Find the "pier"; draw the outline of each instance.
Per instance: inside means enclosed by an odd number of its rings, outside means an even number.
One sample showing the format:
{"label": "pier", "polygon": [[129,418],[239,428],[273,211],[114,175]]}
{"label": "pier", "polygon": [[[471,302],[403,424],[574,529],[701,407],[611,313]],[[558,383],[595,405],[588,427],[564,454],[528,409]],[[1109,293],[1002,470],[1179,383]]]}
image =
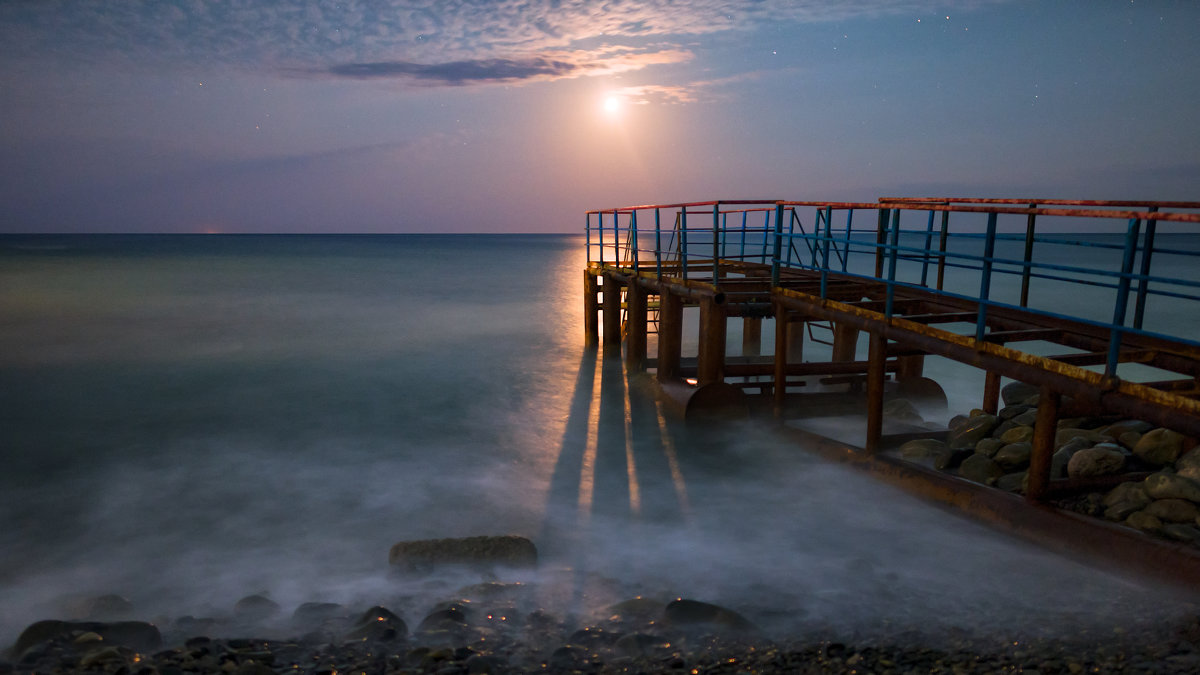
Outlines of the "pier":
{"label": "pier", "polygon": [[[1061,421],[1081,418],[1141,421],[1182,434],[1189,448],[1200,438],[1200,327],[1200,249],[1195,248],[1200,202],[1096,201],[1029,199],[886,198],[874,203],[743,200],[633,206],[587,212],[587,267],[584,273],[585,336],[611,356],[621,355],[630,369],[652,372],[664,397],[689,419],[736,416],[771,423],[826,455],[863,466],[916,492],[993,520],[1054,548],[1102,556],[1200,589],[1200,549],[1053,507],[1055,501],[1145,478],[1149,473],[1134,471],[1066,478],[1052,471]],[[982,375],[977,412],[999,415],[1005,379],[1034,391],[1032,448],[1019,496],[902,458],[895,449],[914,439],[947,439],[950,433],[888,414],[897,399],[933,410],[946,405],[945,383],[930,377],[930,358]],[[966,411],[967,403],[950,401],[948,414]]]}

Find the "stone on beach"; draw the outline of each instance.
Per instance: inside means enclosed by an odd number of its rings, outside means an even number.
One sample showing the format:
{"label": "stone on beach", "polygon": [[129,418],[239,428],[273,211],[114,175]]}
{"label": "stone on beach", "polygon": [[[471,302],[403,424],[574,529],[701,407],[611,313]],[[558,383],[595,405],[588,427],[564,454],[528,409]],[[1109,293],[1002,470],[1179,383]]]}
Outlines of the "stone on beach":
{"label": "stone on beach", "polygon": [[1145,512],[1158,518],[1166,523],[1193,523],[1200,514],[1200,508],[1191,502],[1183,499],[1170,498],[1156,500],[1145,507]]}
{"label": "stone on beach", "polygon": [[534,568],[537,564],[537,548],[528,538],[512,535],[407,541],[400,542],[391,547],[389,554],[389,563],[399,571],[410,574],[424,574],[442,567],[466,567],[473,570],[490,572],[499,567],[523,569]]}
{"label": "stone on beach", "polygon": [[982,454],[973,454],[962,462],[959,468],[959,476],[980,483],[989,484],[1005,474],[1004,469],[993,460]]}
{"label": "stone on beach", "polygon": [[1156,499],[1168,499],[1173,498],[1184,499],[1194,502],[1200,503],[1200,483],[1181,475],[1163,472],[1158,472],[1148,477],[1144,482],[1145,488],[1148,495]]}
{"label": "stone on beach", "polygon": [[1180,456],[1183,450],[1184,436],[1174,431],[1164,428],[1157,428],[1143,434],[1132,449],[1134,454],[1147,463],[1157,466],[1165,466],[1174,463]]}
{"label": "stone on beach", "polygon": [[982,439],[987,437],[999,423],[999,419],[992,415],[983,413],[968,418],[950,430],[948,445],[953,448],[973,447]]}
{"label": "stone on beach", "polygon": [[754,624],[735,611],[716,605],[699,601],[680,598],[668,604],[664,611],[664,621],[671,626],[683,628],[712,628],[743,632],[756,630]]}
{"label": "stone on beach", "polygon": [[1014,381],[1002,387],[1000,391],[1001,399],[1005,406],[1024,405],[1026,401],[1039,394],[1039,388],[1019,381]]}
{"label": "stone on beach", "polygon": [[86,621],[82,622],[74,622],[55,620],[44,620],[33,623],[22,632],[10,649],[10,654],[17,658],[35,645],[52,640],[63,638],[73,634],[94,633],[100,637],[107,646],[121,646],[140,651],[151,651],[161,646],[162,638],[158,628],[151,624],[137,621],[103,622]]}
{"label": "stone on beach", "polygon": [[1105,508],[1104,514],[1107,519],[1115,521],[1123,521],[1130,515],[1145,508],[1153,501],[1146,491],[1142,483],[1138,482],[1124,482],[1113,489],[1104,497],[1103,504]]}
{"label": "stone on beach", "polygon": [[1023,441],[1009,443],[998,450],[992,459],[1005,470],[1012,471],[1018,471],[1028,467],[1032,451],[1032,444]]}
{"label": "stone on beach", "polygon": [[1110,446],[1104,445],[1098,445],[1091,448],[1086,448],[1073,453],[1067,465],[1068,475],[1073,478],[1092,477],[1119,473],[1124,468],[1126,459],[1124,454]]}

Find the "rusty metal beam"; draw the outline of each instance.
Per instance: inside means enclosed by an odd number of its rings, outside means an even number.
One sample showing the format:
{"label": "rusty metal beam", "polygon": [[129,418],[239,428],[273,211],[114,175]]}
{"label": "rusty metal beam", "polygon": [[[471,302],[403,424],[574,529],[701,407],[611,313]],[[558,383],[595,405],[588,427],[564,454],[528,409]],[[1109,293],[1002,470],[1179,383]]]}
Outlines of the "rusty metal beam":
{"label": "rusty metal beam", "polygon": [[597,276],[590,270],[584,270],[584,325],[585,345],[598,345],[599,337],[599,313]]}

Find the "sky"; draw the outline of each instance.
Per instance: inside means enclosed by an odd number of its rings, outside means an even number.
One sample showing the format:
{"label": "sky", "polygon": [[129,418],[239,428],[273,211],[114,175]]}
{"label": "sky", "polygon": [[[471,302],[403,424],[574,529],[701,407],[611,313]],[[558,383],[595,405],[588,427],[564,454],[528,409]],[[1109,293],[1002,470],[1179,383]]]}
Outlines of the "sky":
{"label": "sky", "polygon": [[1200,200],[1200,2],[1132,0],[930,2],[923,0],[692,0],[357,0],[338,2],[223,0],[6,0],[0,4],[0,232],[582,232],[586,209],[713,199],[873,200],[885,196],[1023,197]]}

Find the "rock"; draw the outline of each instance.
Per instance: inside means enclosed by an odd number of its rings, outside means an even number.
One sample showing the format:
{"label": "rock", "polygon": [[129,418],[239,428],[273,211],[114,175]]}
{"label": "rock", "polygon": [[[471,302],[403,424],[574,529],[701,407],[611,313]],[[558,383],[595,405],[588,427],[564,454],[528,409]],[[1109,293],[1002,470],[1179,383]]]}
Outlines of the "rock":
{"label": "rock", "polygon": [[995,485],[998,489],[1010,492],[1023,492],[1025,488],[1025,482],[1027,478],[1027,471],[1021,471],[1019,472],[1005,474],[996,480]]}
{"label": "rock", "polygon": [[974,447],[975,452],[989,457],[993,457],[999,449],[1005,445],[1003,441],[997,438],[985,438],[977,442]]}
{"label": "rock", "polygon": [[466,628],[469,624],[466,607],[458,604],[452,604],[446,607],[433,611],[422,620],[417,629],[417,633],[427,633],[435,631],[445,631],[456,632]]}
{"label": "rock", "polygon": [[1055,452],[1052,456],[1050,472],[1050,479],[1058,479],[1067,477],[1067,469],[1070,459],[1077,450],[1077,448],[1072,448],[1069,444]]}
{"label": "rock", "polygon": [[1182,454],[1175,462],[1175,469],[1177,474],[1196,480],[1200,480],[1200,446],[1197,446]]}
{"label": "rock", "polygon": [[1010,420],[1008,421],[1001,421],[991,432],[991,436],[998,439],[1002,439],[1003,435],[1021,426]]}
{"label": "rock", "polygon": [[1148,477],[1144,482],[1144,486],[1148,495],[1155,499],[1168,499],[1172,498],[1185,499],[1193,502],[1200,503],[1200,483],[1181,475],[1159,472]]}
{"label": "rock", "polygon": [[129,664],[131,658],[134,654],[127,648],[111,646],[88,652],[80,658],[79,665],[85,669],[90,669],[98,666],[107,669],[106,664]]}
{"label": "rock", "polygon": [[1001,399],[1005,406],[1019,405],[1024,404],[1032,397],[1039,394],[1039,388],[1035,386],[1020,382],[1014,381],[1002,387],[1000,391]]}
{"label": "rock", "polygon": [[389,553],[389,563],[396,569],[405,573],[427,573],[441,566],[459,566],[481,571],[492,571],[497,567],[520,568],[535,568],[537,563],[537,549],[529,539],[513,535],[499,536],[482,536],[454,539],[423,540],[399,542],[392,547]]}
{"label": "rock", "polygon": [[662,638],[644,633],[629,633],[622,636],[614,643],[613,648],[618,655],[633,658],[637,658],[651,655],[658,651],[669,647],[669,643]]}
{"label": "rock", "polygon": [[588,652],[584,648],[574,645],[565,645],[556,649],[550,656],[547,663],[552,670],[573,671],[584,669],[588,664]]}
{"label": "rock", "polygon": [[1158,518],[1165,523],[1193,523],[1200,514],[1200,507],[1187,500],[1169,498],[1156,500],[1145,507],[1145,512]]}
{"label": "rock", "polygon": [[1148,532],[1157,532],[1163,529],[1163,524],[1160,519],[1143,511],[1139,511],[1132,514],[1125,520],[1125,524],[1136,529]]}
{"label": "rock", "polygon": [[1007,406],[1000,409],[998,413],[998,417],[1003,420],[1009,420],[1031,411],[1037,410],[1027,405],[1017,404],[1015,405]]}
{"label": "rock", "polygon": [[961,424],[951,430],[947,441],[950,448],[961,448],[974,447],[978,441],[988,436],[999,423],[998,417],[984,413],[969,418]]}
{"label": "rock", "polygon": [[939,439],[916,439],[907,442],[900,446],[899,451],[900,455],[907,459],[928,459],[943,451],[948,450],[947,444]]}
{"label": "rock", "polygon": [[976,453],[965,459],[959,468],[959,476],[980,483],[989,484],[1003,475],[1004,471],[996,462],[984,455]]}
{"label": "rock", "polygon": [[260,593],[241,598],[235,605],[233,609],[234,616],[239,620],[255,622],[264,620],[273,617],[281,611],[281,606]]}
{"label": "rock", "polygon": [[1032,449],[1031,443],[1026,442],[1014,442],[1006,445],[999,449],[992,459],[1002,468],[1011,472],[1025,468],[1029,465]]}
{"label": "rock", "polygon": [[77,616],[86,620],[101,621],[111,621],[127,619],[131,617],[135,606],[127,599],[114,593],[85,598],[76,605],[72,613]]}
{"label": "rock", "polygon": [[1166,466],[1174,463],[1182,454],[1184,438],[1183,434],[1164,428],[1158,428],[1144,433],[1133,448],[1133,453],[1144,461],[1155,466]]}
{"label": "rock", "polygon": [[20,634],[10,651],[14,656],[18,656],[37,644],[65,636],[77,631],[81,633],[92,632],[101,636],[106,646],[123,646],[137,651],[146,652],[158,649],[163,642],[158,628],[149,623],[133,621],[108,622],[72,622],[53,620],[43,620],[30,625]]}
{"label": "rock", "polygon": [[933,463],[934,467],[939,470],[946,470],[958,468],[965,459],[975,453],[970,449],[951,449],[947,447],[945,450],[935,455]]}
{"label": "rock", "polygon": [[721,628],[734,631],[754,631],[756,626],[735,611],[713,604],[681,598],[669,603],[664,610],[664,619],[668,624],[678,627],[704,627]]}
{"label": "rock", "polygon": [[1115,474],[1120,472],[1125,466],[1125,454],[1107,447],[1099,446],[1080,450],[1072,455],[1067,466],[1068,477],[1077,478]]}
{"label": "rock", "polygon": [[476,654],[469,657],[465,663],[468,675],[494,675],[507,672],[509,671],[509,665],[507,661],[500,656],[490,655]]}
{"label": "rock", "polygon": [[1104,498],[1103,505],[1105,509],[1104,515],[1107,519],[1118,522],[1123,521],[1131,514],[1141,510],[1150,504],[1153,500],[1146,492],[1142,483],[1129,481],[1122,483],[1108,493]]}
{"label": "rock", "polygon": [[347,608],[337,603],[313,602],[306,602],[297,607],[292,616],[292,624],[302,629],[312,629],[332,621],[341,620],[348,618]]}
{"label": "rock", "polygon": [[1137,432],[1129,431],[1121,434],[1117,437],[1118,442],[1124,447],[1132,450],[1140,440],[1143,434]]}
{"label": "rock", "polygon": [[1032,426],[1015,426],[1002,434],[999,438],[1006,444],[1023,443],[1029,442],[1033,437],[1034,431]]}
{"label": "rock", "polygon": [[400,617],[382,606],[374,606],[362,614],[342,639],[351,640],[388,642],[406,639],[408,632],[407,624]]}
{"label": "rock", "polygon": [[1077,438],[1081,438],[1089,442],[1089,445],[1105,442],[1112,442],[1112,438],[1094,431],[1085,429],[1070,427],[1057,429],[1055,437],[1055,448],[1059,448]]}
{"label": "rock", "polygon": [[1101,430],[1105,434],[1115,438],[1118,438],[1126,433],[1131,433],[1143,434],[1155,427],[1151,424],[1140,420],[1122,420],[1109,425]]}
{"label": "rock", "polygon": [[1037,415],[1036,413],[1036,409],[1030,409],[1010,419],[1015,423],[1024,426],[1033,427],[1035,424]]}
{"label": "rock", "polygon": [[1167,523],[1163,525],[1162,534],[1173,539],[1187,543],[1196,544],[1200,544],[1200,529],[1194,525],[1190,524]]}

